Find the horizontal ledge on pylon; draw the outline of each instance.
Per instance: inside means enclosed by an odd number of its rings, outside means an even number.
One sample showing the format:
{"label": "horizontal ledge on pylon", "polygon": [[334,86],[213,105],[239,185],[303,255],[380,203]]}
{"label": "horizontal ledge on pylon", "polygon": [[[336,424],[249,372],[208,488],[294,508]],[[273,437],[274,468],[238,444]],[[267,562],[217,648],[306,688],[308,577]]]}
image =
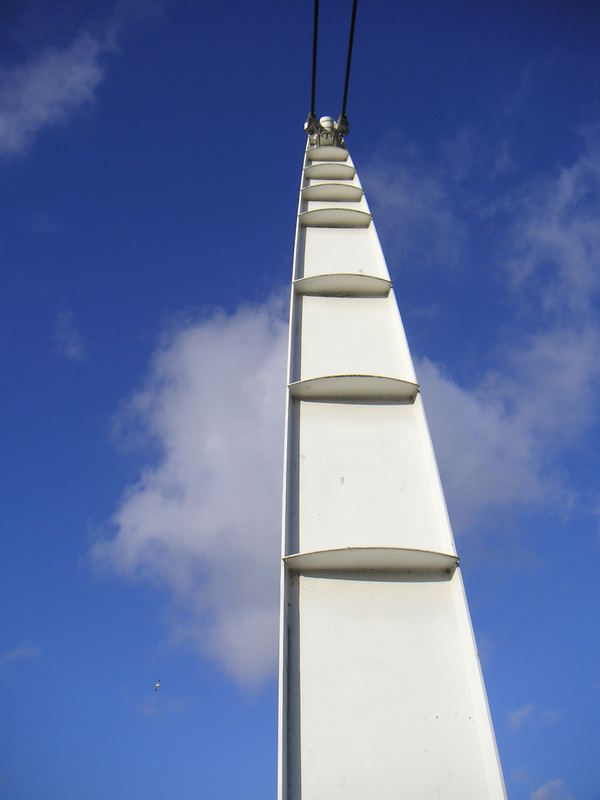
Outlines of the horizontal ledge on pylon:
{"label": "horizontal ledge on pylon", "polygon": [[302,295],[330,297],[388,297],[391,287],[391,281],[386,279],[371,275],[356,273],[328,273],[298,279],[294,283],[296,293]]}
{"label": "horizontal ledge on pylon", "polygon": [[299,215],[300,221],[303,226],[312,227],[337,228],[368,228],[371,222],[372,218],[370,213],[354,209],[338,208],[323,208],[301,212]]}
{"label": "horizontal ledge on pylon", "polygon": [[419,384],[396,378],[364,374],[346,374],[317,377],[298,381],[290,383],[289,387],[292,398],[300,400],[330,402],[378,402],[411,404],[415,401],[419,388]]}
{"label": "horizontal ledge on pylon", "polygon": [[325,145],[312,148],[307,151],[307,157],[309,161],[321,161],[344,162],[348,159],[348,152],[345,148],[331,145]]}
{"label": "horizontal ledge on pylon", "polygon": [[311,180],[315,179],[328,180],[352,180],[356,173],[354,166],[340,162],[328,162],[324,163],[317,163],[307,166],[304,170],[304,177]]}
{"label": "horizontal ledge on pylon", "polygon": [[456,555],[434,551],[408,548],[382,547],[346,547],[348,548],[332,549],[292,554],[284,557],[284,561],[288,569],[295,572],[314,571],[341,572],[374,571],[383,572],[452,575],[460,562]]}
{"label": "horizontal ledge on pylon", "polygon": [[363,196],[363,191],[361,187],[350,184],[344,184],[329,182],[305,187],[302,191],[302,197],[304,201],[347,202],[359,202]]}

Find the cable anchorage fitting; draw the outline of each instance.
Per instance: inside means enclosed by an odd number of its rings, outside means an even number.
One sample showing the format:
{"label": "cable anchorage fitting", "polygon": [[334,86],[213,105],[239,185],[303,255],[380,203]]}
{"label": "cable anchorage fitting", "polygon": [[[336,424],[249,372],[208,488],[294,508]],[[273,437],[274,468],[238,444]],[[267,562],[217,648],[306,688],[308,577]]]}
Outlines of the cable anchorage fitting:
{"label": "cable anchorage fitting", "polygon": [[348,121],[345,115],[341,116],[337,123],[333,118],[328,116],[324,116],[317,120],[316,115],[310,113],[304,125],[304,129],[309,136],[310,144],[316,146],[333,146],[346,147],[343,138],[349,129]]}
{"label": "cable anchorage fitting", "polygon": [[315,114],[311,111],[308,115],[306,120],[304,124],[304,129],[307,134],[313,136],[319,133],[320,127],[319,122]]}
{"label": "cable anchorage fitting", "polygon": [[349,132],[350,128],[348,119],[346,113],[342,112],[336,124],[337,131],[341,137],[346,136]]}

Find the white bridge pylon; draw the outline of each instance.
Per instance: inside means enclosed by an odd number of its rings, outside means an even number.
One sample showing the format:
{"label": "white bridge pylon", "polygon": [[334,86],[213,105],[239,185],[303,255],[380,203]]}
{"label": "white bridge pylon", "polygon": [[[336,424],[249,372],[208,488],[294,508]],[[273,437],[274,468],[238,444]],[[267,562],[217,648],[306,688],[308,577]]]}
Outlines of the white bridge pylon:
{"label": "white bridge pylon", "polygon": [[279,800],[480,800],[506,797],[495,739],[457,557],[414,368],[380,243],[353,163],[330,118],[322,118],[321,135],[309,137],[301,181],[291,296],[283,510],[279,695]]}

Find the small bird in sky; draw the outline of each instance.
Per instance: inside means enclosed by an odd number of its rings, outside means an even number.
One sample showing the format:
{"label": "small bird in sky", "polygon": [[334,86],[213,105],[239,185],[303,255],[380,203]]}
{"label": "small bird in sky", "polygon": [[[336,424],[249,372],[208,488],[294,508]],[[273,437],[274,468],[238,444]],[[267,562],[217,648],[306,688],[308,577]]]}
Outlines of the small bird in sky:
{"label": "small bird in sky", "polygon": [[159,678],[155,683],[154,688],[155,688],[155,692],[158,692],[161,682]]}

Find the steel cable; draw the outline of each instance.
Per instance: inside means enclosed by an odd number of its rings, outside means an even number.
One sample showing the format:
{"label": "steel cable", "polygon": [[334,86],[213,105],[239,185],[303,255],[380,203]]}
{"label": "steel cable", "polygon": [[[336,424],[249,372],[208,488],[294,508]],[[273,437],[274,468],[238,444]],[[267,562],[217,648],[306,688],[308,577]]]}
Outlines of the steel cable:
{"label": "steel cable", "polygon": [[342,109],[338,124],[341,134],[347,133],[349,129],[346,112],[347,101],[351,63],[352,58],[353,44],[356,16],[357,4],[357,0],[353,0],[352,12],[349,39],[345,78],[343,98]]}
{"label": "steel cable", "polygon": [[318,26],[319,0],[315,0],[314,5],[314,16],[313,39],[312,77],[311,100],[310,112],[311,116],[315,116],[315,98],[316,76],[317,52]]}
{"label": "steel cable", "polygon": [[[311,98],[310,111],[304,127],[308,134],[318,133],[319,125],[315,113],[316,79],[319,6],[319,0],[314,0],[313,46],[312,65]],[[353,0],[347,58],[343,96],[342,109],[337,126],[338,133],[342,136],[348,133],[349,127],[346,112],[352,56],[357,6],[357,0]]]}

